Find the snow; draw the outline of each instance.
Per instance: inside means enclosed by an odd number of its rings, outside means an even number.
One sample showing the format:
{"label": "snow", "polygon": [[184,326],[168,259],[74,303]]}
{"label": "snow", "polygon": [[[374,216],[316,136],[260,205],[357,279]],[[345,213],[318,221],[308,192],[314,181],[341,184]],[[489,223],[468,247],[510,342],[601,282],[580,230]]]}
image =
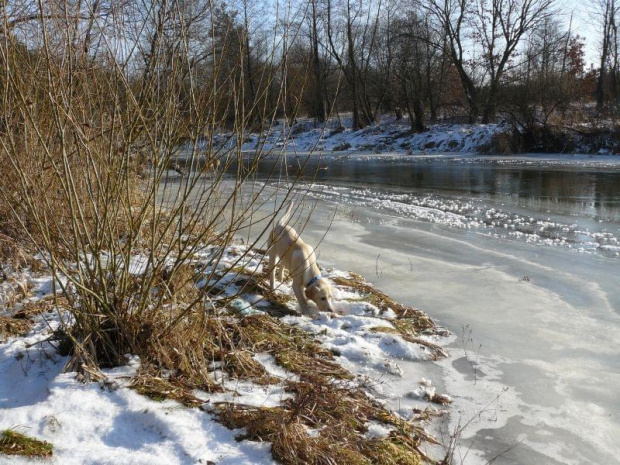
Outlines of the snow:
{"label": "snow", "polygon": [[[337,313],[346,313],[335,318],[325,314],[319,314],[316,318],[310,319],[304,317],[288,316],[282,319],[288,323],[297,325],[302,329],[316,335],[325,347],[337,354],[345,367],[358,374],[364,374],[374,371],[398,376],[402,376],[402,370],[398,364],[398,360],[418,361],[427,361],[432,359],[431,355],[425,347],[405,341],[400,335],[369,331],[373,328],[382,327],[394,328],[388,319],[380,316],[377,308],[367,303],[362,304],[340,301],[336,292],[334,302],[334,308]],[[345,314],[352,309],[354,314]],[[371,307],[371,312],[364,311]]]}
{"label": "snow", "polygon": [[[270,444],[235,440],[238,431],[232,431],[217,423],[209,412],[210,407],[220,402],[229,402],[258,407],[277,407],[292,395],[284,390],[285,381],[297,381],[299,377],[279,366],[272,354],[258,353],[252,357],[281,382],[265,386],[230,378],[217,364],[211,367],[213,376],[227,391],[220,393],[192,392],[204,402],[203,409],[187,408],[172,400],[160,402],[144,397],[128,386],[140,366],[140,359],[127,354],[127,365],[103,371],[105,379],[99,382],[83,383],[76,379],[76,373],[62,373],[68,358],[59,356],[46,339],[60,324],[61,313],[55,311],[35,316],[35,324],[28,335],[0,341],[0,430],[13,428],[30,436],[53,443],[54,453],[50,463],[75,464],[188,464],[213,462],[219,464],[271,464]],[[337,360],[355,373],[364,374],[372,370],[402,377],[399,360],[420,362],[430,360],[423,346],[407,342],[398,335],[370,331],[374,326],[392,327],[393,311],[381,312],[354,292],[337,289],[335,293],[336,316],[320,313],[285,317],[284,321],[314,333],[323,346],[339,354]],[[238,245],[226,251],[219,265],[223,270],[234,263],[251,271],[261,267],[260,261],[251,252],[237,263],[246,247]],[[49,295],[52,289],[50,276],[32,276],[28,273],[15,278],[12,283],[29,282],[29,299],[35,301]],[[260,312],[260,296],[245,295],[237,301],[242,314]],[[19,284],[2,287],[0,314],[10,312],[7,305],[19,290]],[[389,433],[388,427],[372,421],[368,426],[368,437],[386,437]],[[323,270],[324,276],[348,276],[344,271]],[[134,270],[138,272],[144,265],[141,257],[136,257]],[[290,285],[279,286],[278,292],[291,293]],[[28,459],[12,458],[13,463],[31,463]],[[223,282],[232,283],[232,277],[225,276]],[[355,385],[367,383],[361,376]]]}
{"label": "snow", "polygon": [[[285,153],[292,155],[314,153],[322,156],[355,157],[394,156],[445,156],[449,154],[474,155],[481,153],[487,154],[492,146],[494,136],[501,134],[510,134],[513,130],[510,124],[504,122],[493,124],[454,124],[441,122],[428,124],[426,132],[412,133],[407,118],[398,121],[394,116],[380,115],[375,122],[365,128],[357,130],[352,129],[352,116],[347,114],[332,119],[324,124],[319,124],[308,118],[301,118],[291,124],[283,120],[277,122],[262,132],[245,134],[241,143],[237,135],[221,131],[214,136],[214,146],[226,149],[240,149],[247,153],[261,152],[261,156],[279,155]],[[613,146],[612,136],[602,136],[598,142],[588,141],[574,135],[575,154],[563,154],[563,158],[569,160],[576,155],[586,154],[600,161],[617,159],[610,149],[596,149],[596,143]],[[493,157],[486,155],[482,158],[501,158],[504,164],[531,164],[535,162],[527,156]],[[545,159],[548,155],[536,154],[536,159]],[[198,144],[199,149],[207,149],[207,143]],[[190,153],[192,148],[188,146],[184,153]]]}
{"label": "snow", "polygon": [[[215,379],[223,385],[229,391],[222,393],[208,394],[208,403],[215,404],[225,402],[257,407],[276,407],[281,405],[282,401],[294,397],[289,393],[285,392],[283,385],[280,384],[263,386],[252,382],[228,379],[222,372],[214,372]],[[197,397],[202,397],[207,396],[207,394],[196,392]],[[208,409],[208,405],[204,406]]]}
{"label": "snow", "polygon": [[[474,153],[482,146],[490,143],[494,134],[508,129],[504,126],[495,124],[485,125],[441,124],[431,125],[428,131],[412,134],[406,120],[398,121],[392,117],[381,117],[377,123],[360,130],[351,129],[351,117],[344,117],[340,121],[332,120],[326,125],[315,125],[311,120],[301,120],[292,127],[286,127],[282,124],[274,126],[262,134],[252,134],[246,137],[242,146],[243,151],[255,150],[260,147],[266,152],[284,149],[289,153],[315,151],[334,152],[344,154],[352,152],[385,153],[393,152],[412,153],[447,153],[451,152]],[[236,139],[222,135],[221,139],[231,146],[236,145]]]}
{"label": "snow", "polygon": [[293,373],[286,370],[278,365],[277,364],[274,356],[270,354],[266,353],[259,353],[254,355],[254,359],[263,365],[268,374],[282,379],[284,380],[297,381],[299,380],[299,376]]}
{"label": "snow", "polygon": [[367,434],[366,432],[366,437],[371,438],[375,438],[379,439],[384,438],[389,436],[391,429],[392,428],[388,428],[384,425],[374,421],[372,421],[366,425],[368,429]]}
{"label": "snow", "polygon": [[[271,463],[268,445],[246,442],[236,443],[233,432],[213,421],[210,415],[199,410],[183,408],[173,401],[155,402],[126,387],[128,381],[138,368],[140,362],[132,357],[127,366],[103,372],[108,376],[105,384],[93,383],[82,384],[76,380],[75,373],[62,373],[66,359],[57,355],[47,343],[27,347],[40,342],[45,334],[40,324],[29,336],[12,340],[0,346],[0,430],[11,428],[42,440],[46,440],[54,445],[54,463],[71,464],[142,464],[202,463],[209,460],[219,463]],[[13,463],[28,463],[29,460],[13,458]],[[51,327],[55,326],[52,318]]]}

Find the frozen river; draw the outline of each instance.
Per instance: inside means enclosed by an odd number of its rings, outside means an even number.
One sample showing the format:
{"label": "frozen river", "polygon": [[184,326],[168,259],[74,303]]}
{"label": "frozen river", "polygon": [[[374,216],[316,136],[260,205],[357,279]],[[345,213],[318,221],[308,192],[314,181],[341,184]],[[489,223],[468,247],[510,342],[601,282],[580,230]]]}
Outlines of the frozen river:
{"label": "frozen river", "polygon": [[[476,464],[493,460],[497,464],[620,464],[620,162],[598,165],[581,158],[573,163],[560,158],[538,162],[528,158],[516,163],[505,160],[433,158],[406,161],[395,159],[327,159],[315,178],[302,181],[309,203],[318,202],[303,235],[310,243],[318,244],[320,264],[358,272],[395,299],[422,309],[454,333],[450,358],[429,370],[434,384],[455,398],[449,423],[444,426],[448,433],[462,427],[455,463]],[[271,194],[286,179],[285,172],[295,173],[296,158],[285,166],[268,162],[260,168],[262,174],[276,170],[267,190]],[[396,392],[414,389],[423,374],[411,372],[405,363],[405,377],[392,380]]]}

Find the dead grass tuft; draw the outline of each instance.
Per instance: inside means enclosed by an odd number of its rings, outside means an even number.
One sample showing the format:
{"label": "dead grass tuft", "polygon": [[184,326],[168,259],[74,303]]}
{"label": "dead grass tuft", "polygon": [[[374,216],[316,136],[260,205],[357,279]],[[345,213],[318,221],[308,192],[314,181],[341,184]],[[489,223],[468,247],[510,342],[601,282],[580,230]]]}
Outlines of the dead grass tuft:
{"label": "dead grass tuft", "polygon": [[[253,358],[251,354],[263,352],[273,355],[279,365],[304,379],[352,379],[353,375],[336,363],[333,354],[322,347],[307,333],[267,315],[256,315],[240,318],[223,315],[207,315],[200,310],[191,314],[171,332],[163,336],[155,333],[147,338],[149,345],[143,357],[143,370],[133,385],[139,391],[156,398],[187,399],[186,390],[199,389],[209,392],[216,392],[222,389],[211,374],[215,363],[219,363],[224,371],[232,378],[252,381],[258,384],[272,384],[282,381],[268,374],[262,365]],[[173,378],[165,376],[161,373],[173,373]]]}
{"label": "dead grass tuft", "polygon": [[[13,314],[13,318],[18,319],[30,319],[35,316],[53,311],[55,303],[53,298],[49,298],[27,302],[22,305],[20,309]],[[68,302],[65,297],[59,296],[56,300],[56,305],[67,308]]]}
{"label": "dead grass tuft", "polygon": [[379,326],[370,328],[370,331],[377,333],[382,333],[395,334],[400,336],[405,340],[411,343],[421,345],[430,351],[432,360],[437,360],[440,358],[447,358],[447,354],[441,346],[415,336],[410,333],[410,329],[408,327],[408,320],[394,320],[390,321],[396,326],[395,328],[386,326]]}
{"label": "dead grass tuft", "polygon": [[448,396],[444,394],[440,394],[435,392],[435,393],[431,394],[427,393],[425,395],[425,399],[436,404],[443,405],[448,405],[452,403],[452,399]]}
{"label": "dead grass tuft", "polygon": [[151,376],[166,378],[158,374],[163,371],[173,373],[179,385],[186,385],[193,389],[201,389],[208,392],[214,392],[221,389],[209,371],[215,362],[219,363],[229,376],[235,379],[250,380],[258,384],[275,384],[279,379],[269,375],[261,364],[252,358],[252,354],[263,352],[273,355],[279,365],[304,379],[315,377],[342,379],[352,379],[353,375],[336,363],[333,354],[315,341],[311,335],[267,315],[254,315],[243,318],[220,314],[207,314],[203,311],[196,311],[191,314],[165,336],[151,331],[145,339],[147,345],[141,357]]}
{"label": "dead grass tuft", "polygon": [[371,440],[365,446],[363,452],[365,457],[369,459],[370,463],[385,465],[418,465],[423,463],[424,456],[420,452],[417,445],[411,444],[407,437],[393,435],[388,438]]}
{"label": "dead grass tuft", "polygon": [[229,318],[210,315],[201,308],[189,315],[170,332],[163,334],[159,333],[155,327],[146,332],[141,358],[145,367],[150,367],[149,371],[156,373],[166,371],[174,374],[179,383],[184,383],[192,388],[198,388],[208,392],[218,392],[220,388],[208,371],[208,367],[215,361],[222,361],[232,344],[229,333],[234,335],[235,325],[233,320]]}
{"label": "dead grass tuft", "polygon": [[0,316],[0,340],[7,338],[7,337],[22,336],[28,333],[32,326],[32,322],[28,320],[11,318],[13,317]]}
{"label": "dead grass tuft", "polygon": [[439,335],[444,336],[448,334],[446,330],[439,328],[431,318],[422,311],[397,302],[365,281],[363,277],[355,273],[349,272],[350,277],[337,277],[331,278],[336,284],[362,294],[361,300],[368,301],[378,308],[382,313],[390,309],[398,316],[389,322],[395,327],[381,326],[370,329],[371,331],[397,334],[401,336],[407,341],[424,346],[430,351],[433,359],[448,357],[446,352],[438,345],[420,338],[421,335]]}
{"label": "dead grass tuft", "polygon": [[[409,423],[394,416],[359,390],[344,387],[328,382],[320,376],[309,382],[289,383],[286,390],[294,393],[294,398],[286,401],[283,406],[274,408],[252,407],[226,403],[215,406],[214,411],[220,421],[230,429],[244,428],[236,439],[272,442],[272,454],[276,460],[286,465],[315,464],[420,464],[424,456],[419,450],[419,444],[428,437]],[[381,439],[366,438],[367,423],[372,420],[381,422],[394,428],[389,437]],[[311,436],[309,430],[315,431]]]}
{"label": "dead grass tuft", "polygon": [[294,414],[302,416],[309,425],[315,428],[325,426],[341,425],[349,429],[359,432],[366,432],[366,422],[373,420],[384,422],[390,422],[393,417],[379,404],[371,399],[361,390],[339,385],[332,382],[327,382],[319,377],[314,377],[307,381],[289,383],[286,390],[295,393],[295,398],[285,403]]}
{"label": "dead grass tuft", "polygon": [[289,371],[300,375],[302,380],[307,379],[314,375],[327,378],[344,379],[354,379],[353,375],[342,367],[337,363],[317,353],[311,355],[301,352],[301,353],[294,349],[288,349],[275,354],[276,362]]}
{"label": "dead grass tuft", "polygon": [[249,379],[258,384],[266,385],[279,383],[281,380],[274,376],[269,375],[262,364],[258,362],[252,357],[252,353],[246,350],[230,352],[224,356],[223,368],[232,379]]}
{"label": "dead grass tuft", "polygon": [[[25,268],[29,268],[35,271],[39,271],[42,267],[42,263],[34,258],[25,245],[21,244],[14,238],[1,232],[0,233],[0,262],[4,265],[9,264],[14,271],[19,271]],[[15,233],[15,237],[19,237],[19,234]]]}
{"label": "dead grass tuft", "polygon": [[430,317],[420,310],[402,304],[397,302],[365,281],[363,277],[355,273],[349,272],[350,278],[342,277],[335,277],[331,278],[333,282],[340,286],[347,287],[362,294],[362,299],[371,303],[384,312],[390,309],[400,318],[405,318],[409,319],[413,328],[415,328],[416,333],[432,332],[436,329],[436,325]]}
{"label": "dead grass tuft", "polygon": [[264,296],[265,305],[260,308],[272,317],[282,317],[288,315],[295,315],[298,313],[289,307],[289,303],[296,301],[292,296],[271,291],[267,282],[268,276],[264,273],[258,273],[251,276],[241,275],[234,283],[240,287],[242,293],[256,294]]}
{"label": "dead grass tuft", "polygon": [[196,300],[200,292],[196,284],[197,280],[197,273],[190,264],[184,263],[172,270],[164,270],[161,275],[157,288],[161,287],[166,293],[166,297],[173,299],[177,302],[183,302],[188,303]]}
{"label": "dead grass tuft", "polygon": [[139,375],[133,378],[130,386],[139,393],[157,401],[162,401],[168,399],[175,400],[188,407],[198,407],[205,403],[192,394],[190,384],[187,379],[178,379],[174,377],[165,378],[156,374],[152,370],[144,369]]}
{"label": "dead grass tuft", "polygon": [[247,346],[259,352],[268,352],[275,356],[277,363],[292,372],[299,375],[303,378],[309,376],[316,375],[341,379],[349,379],[353,377],[349,372],[333,361],[334,355],[315,341],[311,335],[297,328],[265,315],[257,315],[244,318],[240,323],[240,337],[246,341]]}
{"label": "dead grass tuft", "polygon": [[53,445],[47,442],[38,440],[12,430],[4,430],[0,436],[0,453],[7,455],[14,455],[32,457],[48,457],[52,455],[53,451]]}

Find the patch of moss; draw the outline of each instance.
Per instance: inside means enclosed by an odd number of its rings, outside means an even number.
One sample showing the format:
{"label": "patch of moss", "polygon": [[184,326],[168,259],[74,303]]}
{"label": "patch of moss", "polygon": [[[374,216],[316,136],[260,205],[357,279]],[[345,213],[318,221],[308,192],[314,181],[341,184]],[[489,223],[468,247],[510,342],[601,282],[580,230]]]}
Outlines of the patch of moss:
{"label": "patch of moss", "polygon": [[7,455],[14,455],[32,457],[50,457],[53,453],[53,445],[45,441],[38,440],[12,430],[4,430],[0,435],[0,453]]}

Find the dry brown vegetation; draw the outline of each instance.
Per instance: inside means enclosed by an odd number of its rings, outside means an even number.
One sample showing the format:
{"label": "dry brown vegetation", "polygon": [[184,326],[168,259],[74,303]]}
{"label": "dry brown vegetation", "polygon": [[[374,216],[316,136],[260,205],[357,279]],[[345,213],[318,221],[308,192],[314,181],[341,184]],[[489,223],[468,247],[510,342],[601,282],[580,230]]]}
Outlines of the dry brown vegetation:
{"label": "dry brown vegetation", "polygon": [[[325,350],[313,336],[278,319],[283,310],[269,306],[261,307],[270,314],[240,317],[234,308],[223,307],[209,317],[196,312],[187,318],[168,344],[151,351],[155,356],[133,382],[133,387],[142,393],[156,399],[173,399],[189,406],[199,406],[214,413],[223,424],[234,429],[244,428],[237,438],[270,442],[275,459],[284,464],[323,464],[340,463],[363,464],[411,464],[432,462],[420,449],[423,442],[437,442],[415,423],[402,420],[370,397],[355,383],[350,383],[354,376],[338,364],[330,351]],[[224,386],[215,383],[205,384],[195,380],[214,379],[211,374],[215,367],[223,370],[229,378],[264,384],[284,383],[285,391],[293,395],[278,407],[255,407],[236,402],[205,403],[193,389],[212,392],[225,391]],[[402,325],[403,335],[397,329],[389,328],[406,338],[408,334],[435,334],[441,332],[429,318],[420,311],[400,306],[386,295],[376,290],[357,275],[352,274],[350,278],[343,278],[339,283],[374,296],[375,301],[398,308],[401,314],[398,320]],[[273,355],[277,364],[298,377],[298,381],[282,379],[268,374],[263,366],[252,357],[259,352]],[[261,294],[266,276],[259,274],[248,280],[249,271],[241,268],[234,283],[245,287],[244,293]],[[391,431],[386,438],[374,438],[367,435],[370,421],[381,423]],[[205,367],[204,379],[195,371],[195,367]],[[169,372],[173,366],[172,376],[164,377],[160,371]],[[182,358],[191,351],[192,359]],[[190,334],[190,340],[179,339]]]}
{"label": "dry brown vegetation", "polygon": [[[272,408],[251,407],[229,404],[215,406],[213,410],[224,424],[230,428],[244,428],[244,432],[238,435],[238,439],[246,439],[272,442],[273,457],[283,464],[419,464],[425,461],[427,456],[418,448],[424,440],[432,440],[424,432],[388,413],[385,408],[370,399],[360,390],[340,386],[320,378],[304,382],[288,384],[287,389],[296,395],[293,399],[285,401],[283,406]],[[368,421],[377,421],[392,429],[387,438],[373,438],[365,436]]]}
{"label": "dry brown vegetation", "polygon": [[52,456],[53,452],[53,447],[50,443],[32,438],[12,430],[5,430],[0,435],[0,454],[18,456],[24,456],[32,458],[38,457],[43,458]]}
{"label": "dry brown vegetation", "polygon": [[18,336],[23,335],[28,333],[32,325],[30,321],[21,319],[17,319],[10,317],[4,316],[0,316],[0,341],[12,336]]}
{"label": "dry brown vegetation", "polygon": [[392,310],[398,317],[389,321],[392,326],[378,326],[370,329],[375,332],[397,334],[407,341],[424,347],[429,350],[433,359],[447,357],[446,353],[440,346],[420,337],[424,336],[447,335],[447,331],[437,326],[433,320],[422,311],[395,301],[391,298],[365,281],[363,277],[355,273],[350,272],[348,277],[336,277],[332,280],[342,288],[359,292],[362,300],[371,303],[382,312]]}
{"label": "dry brown vegetation", "polygon": [[[226,126],[232,133],[231,140],[243,140],[250,115],[229,107],[244,82],[237,74],[238,59],[244,51],[232,45],[239,31],[219,29],[220,13],[204,2],[191,12],[181,5],[156,2],[149,6],[133,2],[78,4],[21,1],[16,9],[0,8],[11,29],[0,29],[0,163],[3,175],[0,181],[0,260],[14,269],[44,265],[54,276],[56,289],[66,297],[74,323],[63,329],[73,349],[69,368],[113,366],[124,363],[125,352],[148,356],[153,341],[165,341],[194,312],[211,310],[210,297],[218,293],[217,264],[226,245],[230,244],[241,225],[251,217],[256,205],[239,194],[242,184],[253,174],[258,156],[244,161],[238,142],[224,150],[213,143],[216,132]],[[225,186],[222,177],[232,163],[240,162],[248,166]],[[192,256],[209,245],[219,246],[209,259],[197,265]],[[205,32],[201,44],[210,51],[208,64],[202,50],[194,50],[198,25]],[[138,46],[126,60],[119,58],[118,41]],[[200,275],[213,285],[200,290],[194,284]],[[146,26],[141,32],[132,29],[137,14]],[[180,151],[184,154],[184,168],[177,168]],[[31,260],[34,252],[41,252],[42,261]],[[264,117],[261,124],[268,125],[274,114]],[[260,96],[248,106],[260,107]],[[183,174],[172,176],[171,167]],[[273,55],[274,67],[281,57]]]}
{"label": "dry brown vegetation", "polygon": [[[292,398],[276,409],[253,408],[231,403],[212,406],[219,419],[229,427],[246,428],[246,437],[272,442],[275,459],[287,463],[419,463],[423,458],[420,442],[431,440],[418,428],[399,419],[352,384],[354,377],[311,335],[277,318],[292,313],[290,297],[268,291],[264,275],[243,269],[243,260],[261,240],[261,234],[238,253],[232,266],[221,267],[224,254],[264,200],[261,187],[244,196],[244,185],[254,176],[261,153],[245,154],[240,149],[249,127],[262,133],[282,110],[285,117],[295,114],[299,81],[277,81],[287,63],[288,49],[278,47],[254,77],[259,84],[250,95],[245,68],[247,36],[210,2],[196,2],[191,12],[180,2],[23,2],[11,10],[0,4],[5,27],[0,29],[0,256],[2,270],[50,273],[53,277],[53,298],[36,304],[25,301],[29,289],[17,286],[10,314],[0,317],[2,338],[26,333],[39,313],[59,309],[70,316],[50,338],[62,354],[71,355],[66,370],[79,372],[79,380],[103,380],[100,369],[125,363],[125,353],[139,356],[143,365],[131,384],[138,392],[155,399],[173,399],[193,408],[204,404],[198,392],[217,392],[225,389],[212,375],[216,364],[230,378],[262,384],[282,383],[252,357],[265,352],[298,379],[285,385]],[[417,310],[403,307],[357,278],[339,284],[357,288],[380,309],[392,308],[399,316],[398,332],[413,341],[421,334],[434,334],[434,323]],[[256,293],[266,298],[265,314],[242,317],[234,306],[229,277],[240,293]],[[378,421],[392,428],[389,438],[366,438],[368,421]],[[291,195],[290,189],[278,198],[263,234]],[[11,450],[18,450],[18,436],[4,434]],[[229,144],[216,143],[216,136],[225,127]],[[146,27],[134,30],[136,16]],[[118,52],[129,43],[136,49]]]}

